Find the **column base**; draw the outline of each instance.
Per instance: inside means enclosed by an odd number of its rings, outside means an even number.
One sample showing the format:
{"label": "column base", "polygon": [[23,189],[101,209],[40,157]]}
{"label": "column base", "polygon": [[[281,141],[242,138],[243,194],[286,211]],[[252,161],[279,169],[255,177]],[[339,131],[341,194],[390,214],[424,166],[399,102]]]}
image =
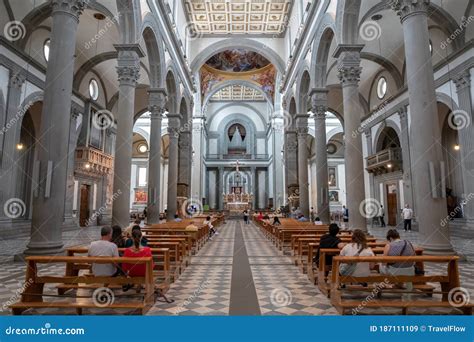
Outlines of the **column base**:
{"label": "column base", "polygon": [[[26,250],[23,253],[24,256],[45,255],[64,255],[64,245],[62,241],[56,241],[58,242],[35,243],[29,243]],[[17,258],[17,256],[14,257]]]}
{"label": "column base", "polygon": [[454,250],[451,244],[447,245],[431,244],[420,244],[420,246],[424,249],[423,254],[426,255],[458,255]]}

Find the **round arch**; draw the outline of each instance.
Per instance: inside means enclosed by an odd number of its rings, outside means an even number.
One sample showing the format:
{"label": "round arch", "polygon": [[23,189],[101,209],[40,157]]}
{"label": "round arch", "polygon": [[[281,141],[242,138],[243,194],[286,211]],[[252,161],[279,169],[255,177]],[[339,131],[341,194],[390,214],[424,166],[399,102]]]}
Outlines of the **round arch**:
{"label": "round arch", "polygon": [[156,20],[151,13],[147,13],[144,19],[141,32],[141,36],[145,43],[149,62],[149,75],[150,87],[155,88],[160,88],[164,87],[164,76],[166,71],[165,66],[165,59],[164,48],[159,31],[157,28]]}
{"label": "round arch", "polygon": [[207,93],[204,99],[202,107],[205,108],[214,94],[216,94],[219,90],[235,85],[240,85],[251,88],[258,91],[262,94],[269,105],[273,108],[273,103],[271,98],[264,92],[262,90],[258,85],[249,81],[243,80],[237,80],[234,79],[230,80],[222,81],[212,88],[212,90]]}
{"label": "round arch", "polygon": [[316,34],[312,48],[313,54],[311,61],[311,75],[314,75],[313,83],[313,87],[320,88],[326,88],[327,72],[327,63],[331,46],[333,39],[336,39],[335,34],[335,29],[336,31],[334,20],[330,14],[326,14],[323,18],[320,26]]}
{"label": "round arch", "polygon": [[280,57],[273,49],[266,45],[255,40],[244,38],[229,38],[217,42],[210,45],[195,57],[191,64],[191,69],[193,74],[199,71],[199,68],[211,57],[215,54],[228,49],[243,48],[257,52],[269,60],[276,68],[279,73],[284,73],[285,65]]}

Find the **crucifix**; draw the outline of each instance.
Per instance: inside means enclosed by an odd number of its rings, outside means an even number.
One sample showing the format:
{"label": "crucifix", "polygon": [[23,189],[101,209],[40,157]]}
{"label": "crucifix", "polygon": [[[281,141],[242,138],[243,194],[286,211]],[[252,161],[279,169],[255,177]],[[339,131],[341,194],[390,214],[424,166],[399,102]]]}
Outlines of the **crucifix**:
{"label": "crucifix", "polygon": [[231,164],[231,165],[235,165],[235,170],[238,174],[240,170],[239,171],[239,166],[243,164],[238,163],[240,162],[239,161],[238,159],[235,164]]}

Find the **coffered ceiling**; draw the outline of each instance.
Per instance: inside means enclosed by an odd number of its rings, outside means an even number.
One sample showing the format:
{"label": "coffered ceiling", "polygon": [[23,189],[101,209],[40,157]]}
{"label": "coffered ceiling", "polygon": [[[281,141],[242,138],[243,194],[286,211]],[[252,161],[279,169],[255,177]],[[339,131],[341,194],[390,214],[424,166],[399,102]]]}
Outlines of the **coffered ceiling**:
{"label": "coffered ceiling", "polygon": [[291,8],[292,1],[288,0],[211,0],[185,0],[185,9],[187,13],[188,22],[193,25],[196,31],[201,34],[215,34],[219,35],[236,34],[260,34],[273,36],[282,34],[286,29]]}

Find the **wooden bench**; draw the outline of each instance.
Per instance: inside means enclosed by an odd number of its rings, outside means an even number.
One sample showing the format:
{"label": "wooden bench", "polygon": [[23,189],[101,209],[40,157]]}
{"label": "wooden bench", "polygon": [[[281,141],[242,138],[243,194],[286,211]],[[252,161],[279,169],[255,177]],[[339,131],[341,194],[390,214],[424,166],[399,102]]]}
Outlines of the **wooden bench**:
{"label": "wooden bench", "polygon": [[[324,248],[320,249],[319,264],[318,266],[316,282],[320,291],[328,297],[330,297],[330,288],[331,290],[330,277],[331,265],[326,265],[326,256],[338,256],[340,252],[339,248],[329,249]],[[433,292],[433,287],[425,284],[417,284],[416,286],[418,290],[426,292],[429,294]],[[375,255],[382,255],[384,252],[384,246],[369,246],[372,250]],[[416,255],[423,255],[423,249],[418,247],[414,249]],[[424,270],[424,265],[421,261],[417,265],[420,270]]]}
{"label": "wooden bench", "polygon": [[[459,277],[458,262],[459,256],[392,256],[350,257],[334,256],[332,266],[332,270],[339,270],[339,265],[343,263],[365,262],[370,263],[396,263],[405,262],[447,264],[447,268],[439,267],[435,274],[415,275],[391,275],[375,273],[365,277],[343,276],[338,272],[332,272],[331,283],[331,302],[340,314],[344,314],[350,309],[354,315],[365,308],[394,308],[401,309],[401,313],[406,315],[411,308],[432,308],[436,307],[443,308],[459,309],[463,314],[472,315],[472,304],[467,300],[453,306],[449,296],[450,291],[454,291],[461,286]],[[441,294],[441,299],[437,301],[435,297],[431,300],[415,298],[406,301],[401,299],[396,299],[374,296],[369,300],[367,294],[373,294],[376,288],[380,288],[381,283],[395,284],[404,283],[422,284],[439,283],[442,290],[432,294]],[[400,294],[417,295],[416,289],[411,291],[392,289],[394,290],[382,290],[386,292],[391,292],[396,295]],[[345,297],[349,292],[353,298],[356,293],[362,293],[362,298],[358,299]],[[368,286],[352,285],[353,284],[368,284]]]}
{"label": "wooden bench", "polygon": [[[153,275],[153,261],[151,257],[141,258],[108,257],[48,256],[31,256],[26,258],[26,277],[24,289],[20,301],[10,306],[14,315],[19,315],[26,310],[32,308],[57,308],[61,309],[68,308],[74,308],[77,314],[82,314],[83,309],[95,308],[99,309],[103,308],[108,309],[127,309],[144,314],[151,308],[155,301],[155,291]],[[82,298],[67,296],[54,295],[44,293],[44,288],[46,284],[97,284],[118,285],[135,284],[144,285],[145,288],[142,300],[129,301],[122,303],[112,300],[103,306],[98,304],[92,298]],[[137,265],[138,264],[146,264],[146,273],[145,277],[141,277],[78,275],[71,276],[67,275],[61,276],[41,275],[38,269],[38,264],[59,264],[69,264],[67,263],[78,264],[119,264],[124,263]],[[59,297],[66,298],[69,300],[53,301],[44,301],[44,297]]]}
{"label": "wooden bench", "polygon": [[[163,293],[167,292],[172,281],[170,273],[170,250],[167,248],[151,248],[154,263],[153,274],[155,285],[155,287],[160,288]],[[77,264],[70,262],[65,265],[66,267],[65,276],[75,276],[79,275],[80,270],[87,270],[91,271],[91,263],[83,263]],[[66,249],[66,256],[83,256],[88,254],[88,247],[71,247]],[[69,290],[78,288],[79,286],[75,284],[62,284],[57,286],[58,290],[58,294],[62,295]],[[126,248],[119,248],[119,253],[122,254]]]}

